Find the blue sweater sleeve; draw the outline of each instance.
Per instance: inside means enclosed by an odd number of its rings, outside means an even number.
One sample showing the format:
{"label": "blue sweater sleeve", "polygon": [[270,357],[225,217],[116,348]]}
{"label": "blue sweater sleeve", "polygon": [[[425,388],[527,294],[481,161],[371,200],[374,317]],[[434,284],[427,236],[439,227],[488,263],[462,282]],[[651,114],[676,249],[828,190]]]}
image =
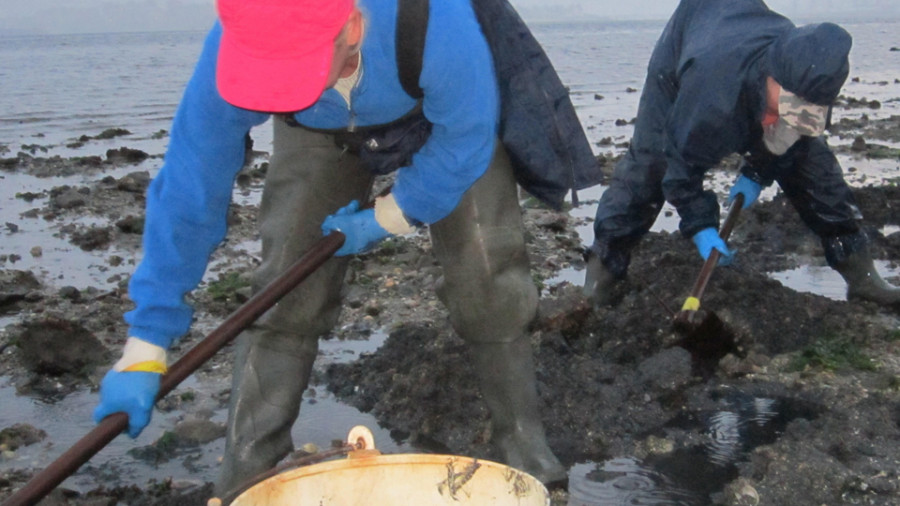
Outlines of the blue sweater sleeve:
{"label": "blue sweater sleeve", "polygon": [[164,164],[148,188],[143,243],[143,257],[129,283],[129,294],[137,307],[124,316],[130,326],[129,334],[165,348],[189,329],[194,309],[185,301],[185,295],[200,283],[211,253],[225,237],[227,211],[230,204],[234,178],[243,165],[246,135],[252,127],[265,122],[269,115],[236,108],[225,102],[218,93],[215,84],[215,68],[221,29],[217,22],[207,37],[201,56],[176,112]]}
{"label": "blue sweater sleeve", "polygon": [[485,171],[493,156],[499,112],[499,96],[490,50],[469,2],[431,2],[430,22],[427,31],[420,85],[424,91],[423,108],[425,115],[434,125],[428,142],[412,157],[412,165],[399,169],[392,191],[401,209],[410,217],[423,223],[434,223],[449,214],[458,204],[463,194]]}

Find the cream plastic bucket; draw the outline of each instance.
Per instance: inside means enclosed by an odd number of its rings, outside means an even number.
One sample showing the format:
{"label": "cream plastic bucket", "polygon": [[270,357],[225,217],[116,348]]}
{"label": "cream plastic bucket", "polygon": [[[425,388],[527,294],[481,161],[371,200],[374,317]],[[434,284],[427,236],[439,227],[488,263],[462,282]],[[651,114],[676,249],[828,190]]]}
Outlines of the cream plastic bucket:
{"label": "cream plastic bucket", "polygon": [[[350,452],[346,458],[292,469],[263,480],[244,491],[230,503],[235,506],[285,506],[289,505],[330,506],[446,505],[523,506],[548,506],[550,501],[548,492],[541,482],[528,474],[499,463],[455,455],[409,454],[381,455],[371,443],[367,449]],[[350,440],[355,440],[354,431],[359,431],[358,427],[352,430]]]}

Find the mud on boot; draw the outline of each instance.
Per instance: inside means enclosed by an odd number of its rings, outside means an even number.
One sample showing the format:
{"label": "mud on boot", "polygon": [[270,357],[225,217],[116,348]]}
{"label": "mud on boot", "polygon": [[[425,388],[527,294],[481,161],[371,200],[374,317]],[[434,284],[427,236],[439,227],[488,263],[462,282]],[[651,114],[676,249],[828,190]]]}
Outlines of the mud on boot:
{"label": "mud on boot", "polygon": [[567,471],[549,448],[540,414],[531,344],[528,335],[524,335],[511,342],[475,342],[470,344],[475,372],[480,381],[480,390],[491,414],[491,442],[499,452],[503,463],[532,475],[550,488],[567,479]]}
{"label": "mud on boot", "polygon": [[613,305],[619,301],[623,297],[624,279],[615,275],[604,265],[599,256],[591,253],[586,253],[587,261],[584,284],[582,290],[583,295],[588,298],[594,308]]}
{"label": "mud on boot", "polygon": [[567,471],[553,453],[547,444],[544,436],[543,427],[529,430],[518,426],[515,432],[501,435],[496,433],[491,441],[500,452],[503,460],[507,465],[526,472],[540,481],[549,489],[567,487]]}

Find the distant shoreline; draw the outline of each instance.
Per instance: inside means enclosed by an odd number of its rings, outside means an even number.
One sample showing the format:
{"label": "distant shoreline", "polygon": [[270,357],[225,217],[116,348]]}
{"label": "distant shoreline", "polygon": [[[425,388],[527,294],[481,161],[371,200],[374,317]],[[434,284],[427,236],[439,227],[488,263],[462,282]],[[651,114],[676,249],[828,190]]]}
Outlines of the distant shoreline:
{"label": "distant shoreline", "polygon": [[[89,9],[64,8],[53,12],[45,11],[35,15],[8,14],[10,18],[0,20],[0,37],[96,34],[109,33],[206,32],[215,19],[211,4],[209,8],[192,6],[183,13],[174,9],[148,14],[142,9],[132,8],[128,10],[123,9],[102,19]],[[531,26],[565,23],[614,23],[625,22],[648,23],[664,23],[671,13],[655,9],[648,10],[645,15],[597,14],[590,12],[575,12],[569,15],[561,15],[556,11],[545,8],[524,7],[517,9],[523,19]],[[792,9],[775,10],[784,14],[800,25],[809,23],[826,21],[860,24],[882,22],[887,23],[900,22],[900,7],[891,12],[878,7],[847,6],[833,11],[820,11],[796,8]]]}

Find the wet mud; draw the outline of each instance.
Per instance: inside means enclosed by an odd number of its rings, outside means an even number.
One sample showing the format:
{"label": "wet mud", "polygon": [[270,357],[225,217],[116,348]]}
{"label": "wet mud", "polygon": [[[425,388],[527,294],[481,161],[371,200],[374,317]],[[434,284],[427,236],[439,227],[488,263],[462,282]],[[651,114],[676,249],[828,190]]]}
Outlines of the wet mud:
{"label": "wet mud", "polygon": [[[524,215],[535,283],[541,292],[539,315],[529,331],[536,359],[543,418],[551,447],[570,469],[570,489],[554,491],[553,504],[865,504],[884,505],[900,503],[900,314],[865,302],[839,300],[787,288],[769,273],[825,264],[822,248],[785,199],[778,195],[743,212],[729,242],[739,252],[733,265],[715,269],[701,303],[712,325],[685,332],[672,323],[702,265],[691,243],[676,233],[650,233],[634,253],[631,271],[612,305],[591,309],[575,284],[549,282],[562,269],[583,269],[582,242],[576,230],[590,221],[539,207],[526,197]],[[317,362],[312,389],[323,389],[372,416],[393,436],[422,450],[491,459],[489,414],[480,396],[466,345],[453,332],[433,290],[441,275],[424,232],[392,241],[350,263],[342,318],[329,340],[361,340],[380,330],[389,335],[381,347],[349,363]],[[126,294],[127,275],[111,274],[105,285],[83,289],[59,286],[17,266],[17,258],[0,258],[0,313],[13,321],[0,333],[0,374],[21,395],[51,404],[82,392],[93,392],[125,340],[122,313],[132,307]],[[99,252],[106,267],[122,265],[139,246],[148,173],[140,169],[120,178],[104,175],[105,167],[148,159],[124,148],[103,159],[51,159],[20,152],[0,161],[0,173],[26,173],[49,178],[45,192],[20,195],[34,206],[21,216],[5,216],[7,238],[38,220],[60,222],[59,234],[82,251]],[[196,373],[220,386],[211,393],[181,388],[159,403],[156,415],[178,419],[162,438],[131,453],[149,469],[165,461],[184,461],[183,474],[141,486],[117,484],[116,465],[87,467],[97,486],[81,491],[56,489],[44,504],[204,504],[212,491],[209,481],[195,479],[191,465],[199,449],[222,438],[222,423],[210,420],[209,411],[228,404],[230,346]],[[197,310],[197,325],[170,352],[174,361],[247,298],[246,277],[259,260],[240,246],[256,239],[254,204],[235,204],[231,209],[229,240],[216,254],[212,277],[190,297]],[[874,245],[874,256],[895,269],[900,258],[900,187],[897,180],[854,188]],[[868,156],[891,156],[887,142],[898,142],[898,120],[894,119],[837,125],[845,136],[860,135],[855,159],[863,166]],[[25,446],[51,444],[55,435],[40,431],[41,420],[25,420],[0,430],[3,458],[11,459]],[[26,465],[0,472],[0,501],[22,486],[38,469]],[[94,182],[81,187],[53,186],[50,175],[58,172],[97,174]],[[237,180],[250,193],[264,182],[266,163],[258,159]],[[341,438],[349,427],[335,427],[335,438]],[[84,216],[104,217],[85,223]]]}

